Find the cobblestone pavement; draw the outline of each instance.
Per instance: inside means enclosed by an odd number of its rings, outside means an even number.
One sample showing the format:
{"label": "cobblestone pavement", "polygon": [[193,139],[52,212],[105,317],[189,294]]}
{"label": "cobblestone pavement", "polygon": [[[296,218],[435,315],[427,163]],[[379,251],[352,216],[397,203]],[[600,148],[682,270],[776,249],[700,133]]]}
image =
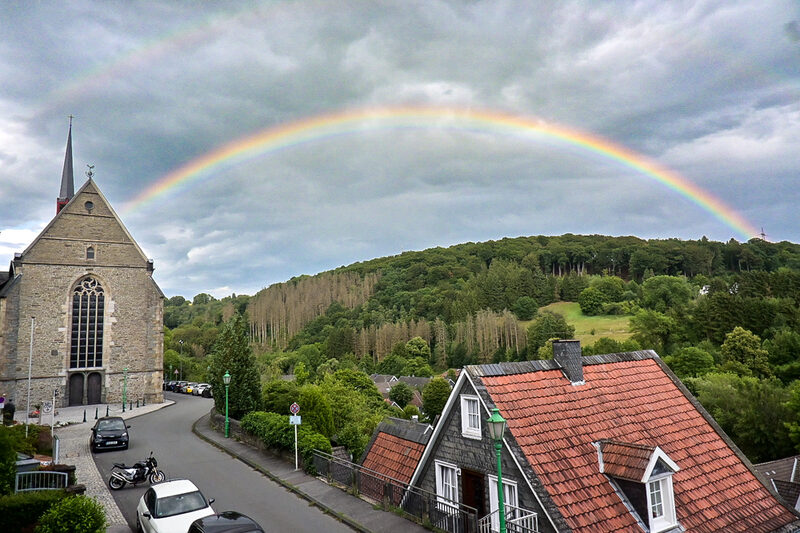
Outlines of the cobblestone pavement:
{"label": "cobblestone pavement", "polygon": [[[86,485],[86,495],[94,497],[104,506],[109,525],[108,532],[129,532],[129,528],[107,486],[105,480],[101,478],[89,448],[89,430],[94,424],[95,416],[120,416],[127,419],[145,414],[173,404],[172,400],[164,403],[128,408],[123,413],[121,404],[111,405],[100,405],[58,408],[55,414],[43,414],[41,418],[29,418],[30,423],[54,426],[54,434],[59,438],[59,463],[75,465],[77,483]],[[25,423],[25,413],[17,411],[15,417],[16,422]]]}

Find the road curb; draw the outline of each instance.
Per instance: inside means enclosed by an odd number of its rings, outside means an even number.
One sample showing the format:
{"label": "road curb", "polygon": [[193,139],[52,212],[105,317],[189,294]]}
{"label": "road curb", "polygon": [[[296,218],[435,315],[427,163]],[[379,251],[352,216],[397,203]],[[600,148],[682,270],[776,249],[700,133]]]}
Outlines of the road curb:
{"label": "road curb", "polygon": [[208,413],[196,421],[192,426],[192,430],[195,435],[240,461],[263,474],[286,489],[309,502],[328,514],[336,518],[355,530],[364,533],[374,533],[351,518],[336,511],[317,499],[301,490],[297,487],[276,476],[262,466],[246,458],[227,448],[218,442],[204,435],[195,426],[204,419],[210,418]]}

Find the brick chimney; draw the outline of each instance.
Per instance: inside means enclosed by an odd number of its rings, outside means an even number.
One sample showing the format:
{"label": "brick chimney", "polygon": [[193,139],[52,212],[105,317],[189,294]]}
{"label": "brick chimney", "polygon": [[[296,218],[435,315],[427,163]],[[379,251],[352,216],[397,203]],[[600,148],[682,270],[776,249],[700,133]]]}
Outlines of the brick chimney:
{"label": "brick chimney", "polygon": [[557,340],[553,342],[553,352],[555,361],[558,363],[565,375],[573,385],[581,385],[585,383],[583,374],[581,349],[579,340]]}

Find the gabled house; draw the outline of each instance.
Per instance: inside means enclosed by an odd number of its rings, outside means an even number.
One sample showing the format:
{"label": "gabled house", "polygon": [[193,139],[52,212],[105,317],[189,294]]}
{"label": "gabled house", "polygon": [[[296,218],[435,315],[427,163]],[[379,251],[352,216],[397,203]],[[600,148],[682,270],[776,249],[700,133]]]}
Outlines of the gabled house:
{"label": "gabled house", "polygon": [[800,455],[797,455],[789,457],[754,465],[755,468],[778,493],[785,503],[796,510],[800,511]]}
{"label": "gabled house", "polygon": [[498,531],[497,459],[486,421],[494,407],[508,421],[500,451],[507,527],[509,532],[702,532],[755,533],[800,531],[800,518],[760,481],[750,463],[653,350],[581,357],[579,341],[556,341],[554,345],[554,359],[469,366],[462,372],[410,482],[414,487],[436,493],[443,509],[465,506],[477,510],[480,531]]}

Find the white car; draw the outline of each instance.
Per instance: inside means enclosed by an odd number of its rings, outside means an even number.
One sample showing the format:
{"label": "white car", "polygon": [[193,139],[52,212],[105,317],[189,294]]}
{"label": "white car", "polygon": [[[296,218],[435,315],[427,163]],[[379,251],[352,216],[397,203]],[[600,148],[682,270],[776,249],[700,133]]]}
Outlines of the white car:
{"label": "white car", "polygon": [[207,500],[197,487],[190,480],[174,480],[151,486],[140,499],[137,508],[137,531],[148,533],[186,533],[196,519],[216,514],[210,504],[214,502],[214,498]]}

